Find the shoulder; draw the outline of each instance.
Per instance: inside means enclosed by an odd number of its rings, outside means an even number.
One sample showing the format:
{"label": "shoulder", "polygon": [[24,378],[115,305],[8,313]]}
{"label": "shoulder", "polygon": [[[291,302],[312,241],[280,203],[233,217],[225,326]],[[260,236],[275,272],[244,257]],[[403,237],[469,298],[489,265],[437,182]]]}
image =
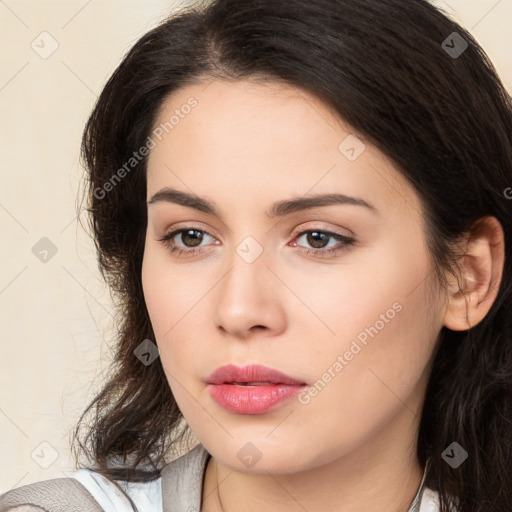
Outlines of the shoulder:
{"label": "shoulder", "polygon": [[200,442],[197,446],[180,457],[167,464],[161,471],[162,485],[162,501],[164,510],[200,510],[201,504],[202,484],[208,462],[211,456]]}
{"label": "shoulder", "polygon": [[90,493],[77,481],[71,478],[59,478],[50,480],[44,480],[13,489],[1,495],[0,496],[0,512],[14,511],[41,510],[55,512],[68,512],[82,510],[90,512],[101,512],[101,509]]}
{"label": "shoulder", "polygon": [[[14,506],[16,507],[12,508],[6,509],[10,512],[47,512],[43,508],[33,505],[23,505],[19,506]],[[1,509],[2,511],[3,512],[4,509]]]}
{"label": "shoulder", "polygon": [[166,504],[172,502],[174,506],[177,500],[187,504],[182,510],[200,510],[201,484],[210,454],[199,444],[163,467],[159,478],[148,482],[139,483],[122,481],[117,481],[122,491],[112,482],[100,474],[87,469],[78,470],[73,476],[78,481],[93,495],[105,512],[132,512],[132,508],[128,500],[127,495],[134,502],[139,512],[163,512],[166,508]]}
{"label": "shoulder", "polygon": [[128,496],[132,499],[140,512],[162,512],[162,509],[154,505],[161,503],[161,496],[160,479],[144,483],[138,483],[119,481],[120,489],[111,481],[102,475],[89,469],[81,469],[76,471],[68,478],[62,478],[41,481],[13,489],[0,496],[0,512],[23,512],[28,511],[61,512],[134,512]]}
{"label": "shoulder", "polygon": [[11,507],[8,509],[6,509],[10,512],[46,512],[42,508],[32,505],[22,505],[20,506]]}
{"label": "shoulder", "polygon": [[72,476],[83,485],[94,497],[105,512],[115,512],[134,511],[127,497],[128,496],[134,502],[140,512],[162,512],[161,503],[161,478],[146,482],[137,483],[135,482],[117,481],[122,490],[117,487],[114,483],[102,475],[91,470],[87,469],[80,469]]}
{"label": "shoulder", "polygon": [[[45,512],[44,509],[33,505],[22,505],[20,506],[11,507],[7,509],[6,510],[6,511],[13,512]],[[5,509],[1,509],[2,511]]]}

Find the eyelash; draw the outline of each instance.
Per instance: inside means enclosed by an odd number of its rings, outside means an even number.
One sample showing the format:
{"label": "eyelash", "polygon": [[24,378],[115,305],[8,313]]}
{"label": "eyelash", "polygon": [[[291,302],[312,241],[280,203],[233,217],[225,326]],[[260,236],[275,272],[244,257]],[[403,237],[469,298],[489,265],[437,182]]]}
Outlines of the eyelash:
{"label": "eyelash", "polygon": [[[299,238],[304,235],[310,233],[320,233],[326,235],[330,238],[333,238],[341,242],[343,246],[332,249],[309,249],[296,245],[299,247],[309,255],[325,257],[341,252],[355,245],[356,241],[354,238],[348,237],[339,233],[317,229],[310,229],[299,232],[294,239],[294,240]],[[211,236],[205,231],[193,226],[187,226],[173,231],[158,240],[166,246],[172,254],[177,253],[178,256],[186,256],[192,254],[199,254],[206,251],[199,248],[199,250],[193,249],[184,249],[175,245],[175,243],[171,240],[177,235],[192,230]]]}

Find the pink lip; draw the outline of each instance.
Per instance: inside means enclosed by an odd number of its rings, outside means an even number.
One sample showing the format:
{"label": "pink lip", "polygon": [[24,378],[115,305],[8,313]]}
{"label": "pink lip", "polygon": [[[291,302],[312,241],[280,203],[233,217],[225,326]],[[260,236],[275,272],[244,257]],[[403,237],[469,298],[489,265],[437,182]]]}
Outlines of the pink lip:
{"label": "pink lip", "polygon": [[[210,394],[217,403],[229,411],[240,414],[260,414],[275,408],[283,402],[299,394],[307,384],[274,369],[258,365],[252,365],[241,367],[226,365],[215,370],[207,379]],[[240,383],[251,383],[251,385],[244,385]]]}

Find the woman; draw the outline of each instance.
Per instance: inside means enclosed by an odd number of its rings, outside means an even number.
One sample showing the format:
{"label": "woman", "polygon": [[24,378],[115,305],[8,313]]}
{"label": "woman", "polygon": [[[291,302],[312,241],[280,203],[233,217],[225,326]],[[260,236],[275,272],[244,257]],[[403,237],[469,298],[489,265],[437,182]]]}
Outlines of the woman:
{"label": "woman", "polygon": [[[83,132],[83,155],[88,172],[89,208],[102,273],[119,298],[119,341],[111,378],[86,411],[76,431],[77,453],[86,452],[94,463],[70,479],[50,485],[54,510],[80,496],[88,510],[142,510],[221,512],[262,510],[504,512],[512,507],[512,399],[511,252],[512,112],[510,100],[491,63],[471,35],[424,0],[285,0],[220,0],[183,10],[138,40],[106,85]],[[43,504],[41,486],[4,494],[4,509],[22,503]],[[200,440],[196,447],[169,463],[189,434]],[[88,412],[94,415],[84,438],[79,434]],[[61,499],[55,493],[67,485],[75,486]]]}

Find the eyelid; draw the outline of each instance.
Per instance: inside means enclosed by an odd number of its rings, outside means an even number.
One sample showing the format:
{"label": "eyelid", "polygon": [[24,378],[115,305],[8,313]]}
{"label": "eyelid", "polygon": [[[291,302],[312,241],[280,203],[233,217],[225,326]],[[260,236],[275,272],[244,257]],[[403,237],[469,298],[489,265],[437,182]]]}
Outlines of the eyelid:
{"label": "eyelid", "polygon": [[356,238],[353,232],[345,228],[331,228],[328,226],[323,225],[322,221],[311,221],[305,224],[302,224],[293,231],[293,237],[297,236],[305,231],[319,231],[348,238]]}
{"label": "eyelid", "polygon": [[[300,234],[303,234],[304,231],[308,231],[315,230],[324,232],[335,235],[343,236],[349,238],[354,238],[355,236],[351,230],[344,228],[343,232],[337,231],[342,228],[335,228],[333,229],[327,226],[322,225],[322,221],[310,221],[307,223],[301,225],[294,229],[291,236],[295,238]],[[211,233],[209,227],[207,228],[202,227],[201,224],[194,221],[183,222],[173,225],[171,229],[166,229],[165,232],[164,237],[175,231],[182,229],[196,229],[203,232],[219,240],[220,237]]]}
{"label": "eyelid", "polygon": [[[298,247],[300,252],[317,257],[322,257],[329,258],[340,253],[348,250],[352,247],[357,245],[357,240],[350,231],[350,235],[344,234],[337,231],[325,228],[318,223],[312,222],[313,226],[309,227],[302,225],[294,231],[291,243],[293,247]],[[183,247],[171,241],[174,237],[188,230],[197,230],[216,240],[215,236],[211,235],[208,231],[192,223],[182,223],[174,226],[165,233],[162,238],[156,239],[168,247],[170,253],[178,253],[177,256],[195,255],[206,252],[212,252],[207,247],[203,246]],[[319,232],[325,235],[329,238],[337,239],[338,243],[334,248],[308,248],[298,244],[296,239],[313,232]],[[213,244],[218,246],[218,240]]]}
{"label": "eyelid", "polygon": [[167,228],[163,230],[164,234],[163,237],[167,237],[170,234],[177,231],[191,229],[195,229],[199,231],[203,232],[215,239],[219,240],[221,238],[211,232],[213,231],[210,227],[206,227],[200,223],[198,223],[195,221],[188,222],[181,222],[177,224],[173,224],[171,228]]}

